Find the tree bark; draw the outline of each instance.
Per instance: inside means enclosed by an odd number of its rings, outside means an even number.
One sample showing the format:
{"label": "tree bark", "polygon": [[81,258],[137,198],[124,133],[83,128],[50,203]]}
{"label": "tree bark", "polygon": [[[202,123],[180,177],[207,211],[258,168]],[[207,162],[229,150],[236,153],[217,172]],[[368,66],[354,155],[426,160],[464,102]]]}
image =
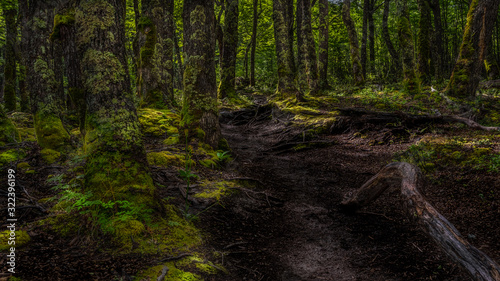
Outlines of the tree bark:
{"label": "tree bark", "polygon": [[369,71],[371,72],[375,71],[375,25],[373,16],[375,12],[375,0],[369,0],[370,4],[369,9],[368,18],[369,36],[368,34],[369,40],[369,48],[370,52],[369,59]]}
{"label": "tree bark", "polygon": [[368,17],[370,2],[370,0],[364,0],[363,3],[363,22],[362,29],[361,50],[361,63],[363,75],[366,79],[367,69],[366,65],[367,63],[367,54],[368,32]]}
{"label": "tree bark", "polygon": [[185,65],[184,78],[184,87],[183,106],[181,114],[182,121],[181,126],[189,130],[189,135],[195,135],[214,148],[218,148],[220,137],[220,126],[218,120],[218,111],[216,78],[214,57],[215,51],[215,23],[214,4],[213,0],[185,0],[183,10],[184,42]]}
{"label": "tree bark", "polygon": [[400,183],[401,189],[401,194],[404,200],[405,210],[411,220],[416,220],[426,234],[430,236],[452,260],[466,270],[474,280],[495,281],[500,280],[500,266],[492,259],[466,241],[455,227],[444,217],[429,203],[425,199],[419,191],[423,186],[424,178],[420,170],[414,165],[404,162],[392,163],[383,168],[380,172],[365,183],[362,187],[351,194],[347,194],[341,205],[346,211],[354,211],[369,204],[381,195],[394,182]]}
{"label": "tree bark", "polygon": [[257,44],[257,38],[258,16],[258,0],[253,0],[253,13],[252,34],[251,43],[250,64],[250,85],[254,88],[256,84],[255,71],[255,56]]}
{"label": "tree bark", "polygon": [[303,39],[302,46],[302,51],[304,55],[303,59],[304,59],[303,63],[305,67],[305,71],[307,82],[309,89],[311,95],[315,95],[318,91],[318,68],[316,52],[316,46],[314,37],[312,32],[311,15],[311,0],[302,0],[302,22],[301,26]]}
{"label": "tree bark", "polygon": [[319,41],[318,60],[319,82],[319,90],[325,90],[330,88],[328,81],[328,65],[329,59],[328,54],[329,32],[329,4],[328,0],[319,0],[319,11],[320,15],[319,22]]}
{"label": "tree bark", "polygon": [[467,21],[464,32],[462,43],[457,61],[451,75],[450,81],[445,91],[450,96],[463,99],[471,99],[475,97],[476,91],[480,80],[482,67],[487,52],[489,39],[492,35],[493,29],[497,16],[498,9],[500,1],[496,0],[472,0],[467,17]]}
{"label": "tree bark", "polygon": [[290,16],[290,9],[294,9],[289,6],[294,2],[289,0],[275,0],[273,3],[273,16],[276,52],[278,67],[278,83],[277,92],[281,94],[284,97],[290,97],[294,96],[299,100],[303,99],[302,94],[297,89],[295,85],[295,72],[292,43],[293,45],[293,36],[290,36],[290,32],[293,21],[293,17]]}
{"label": "tree bark", "polygon": [[349,40],[350,46],[350,55],[351,59],[353,80],[355,85],[360,85],[364,84],[364,77],[362,71],[362,67],[359,54],[359,47],[355,25],[351,17],[350,12],[350,0],[345,0],[343,4],[342,11],[342,17],[347,29],[348,33]]}
{"label": "tree bark", "polygon": [[17,107],[16,94],[16,57],[15,52],[17,37],[17,20],[16,22],[17,12],[15,2],[8,0],[1,4],[3,16],[5,20],[6,37],[4,59],[5,57],[4,68],[4,75],[3,88],[5,108],[7,112],[16,111]]}
{"label": "tree bark", "polygon": [[433,43],[432,54],[434,62],[435,68],[435,75],[439,80],[443,78],[444,74],[445,56],[443,44],[443,26],[441,16],[441,11],[440,4],[439,0],[431,0],[431,7],[433,15],[434,27],[434,32]]}
{"label": "tree bark", "polygon": [[420,83],[415,70],[414,51],[413,38],[409,18],[409,12],[407,2],[403,0],[400,0],[398,10],[398,31],[400,46],[401,51],[402,49],[402,58],[404,78],[404,85],[407,91],[412,95],[416,94],[420,92]]}
{"label": "tree bark", "polygon": [[418,42],[418,74],[420,79],[422,83],[427,84],[430,80],[430,70],[431,48],[431,43],[430,38],[432,30],[432,20],[430,4],[430,0],[418,0],[418,3],[420,11],[419,25]]}
{"label": "tree bark", "polygon": [[174,45],[173,40],[173,11],[174,5],[173,0],[164,1],[156,0],[142,0],[142,14],[137,25],[137,42],[139,50],[137,80],[137,90],[142,100],[142,105],[146,107],[163,108],[173,101],[173,49]]}
{"label": "tree bark", "polygon": [[382,37],[390,54],[393,61],[393,65],[396,69],[401,67],[401,65],[399,55],[394,46],[391,40],[389,31],[388,26],[388,20],[390,8],[390,0],[385,0],[382,24]]}
{"label": "tree bark", "polygon": [[231,97],[236,97],[235,86],[236,64],[238,41],[238,32],[239,0],[226,0],[226,6],[224,22],[223,45],[221,64],[221,79],[219,87],[219,94],[220,98]]}
{"label": "tree bark", "polygon": [[26,15],[27,19],[24,23],[23,29],[23,33],[26,32],[25,42],[23,49],[27,74],[27,87],[32,104],[31,108],[34,116],[34,125],[38,144],[44,149],[65,150],[69,141],[69,135],[63,126],[60,116],[60,106],[58,106],[60,97],[58,94],[59,86],[56,78],[52,45],[49,39],[52,30],[54,19],[54,3],[49,2],[29,1],[27,7]]}
{"label": "tree bark", "polygon": [[[136,111],[128,73],[125,44],[125,1],[119,0],[81,0],[75,12],[75,24],[78,28],[77,37],[77,47],[81,54],[81,71],[85,87],[87,108],[85,130],[84,153],[88,155],[85,167],[85,183],[86,189],[92,192],[94,197],[106,202],[127,201],[144,212],[158,208],[159,204],[154,195],[155,189],[148,167],[143,143],[141,130]],[[123,221],[112,221],[112,226],[117,230],[129,227],[128,223],[140,222],[139,216],[131,220]]]}

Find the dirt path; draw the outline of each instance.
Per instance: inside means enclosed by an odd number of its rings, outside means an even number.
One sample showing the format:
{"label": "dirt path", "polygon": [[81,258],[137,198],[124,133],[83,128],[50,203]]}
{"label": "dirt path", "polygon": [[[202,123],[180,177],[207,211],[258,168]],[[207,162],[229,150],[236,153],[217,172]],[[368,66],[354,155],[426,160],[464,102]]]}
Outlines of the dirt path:
{"label": "dirt path", "polygon": [[223,119],[222,131],[236,157],[233,168],[238,174],[258,180],[261,184],[258,189],[280,200],[267,200],[260,194],[239,194],[223,202],[225,207],[210,211],[209,216],[215,218],[208,223],[212,238],[211,243],[221,251],[225,264],[234,274],[224,277],[219,276],[212,280],[281,280],[286,281],[309,280],[468,280],[452,265],[448,264],[444,258],[415,226],[405,221],[395,196],[386,196],[363,214],[350,217],[340,213],[337,209],[344,193],[360,186],[389,161],[395,151],[403,149],[405,145],[380,146],[374,147],[357,143],[348,135],[324,137],[335,142],[333,146],[296,152],[272,153],[268,149],[285,137],[286,124],[270,117],[271,112],[256,111],[255,118],[249,123],[237,121],[233,115]]}

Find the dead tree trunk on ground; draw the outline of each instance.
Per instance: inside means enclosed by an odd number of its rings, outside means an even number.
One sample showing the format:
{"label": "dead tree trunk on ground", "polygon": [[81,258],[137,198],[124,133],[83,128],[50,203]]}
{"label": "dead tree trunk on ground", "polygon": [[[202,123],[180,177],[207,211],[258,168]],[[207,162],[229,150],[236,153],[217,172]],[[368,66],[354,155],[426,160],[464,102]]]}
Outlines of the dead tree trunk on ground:
{"label": "dead tree trunk on ground", "polygon": [[398,162],[389,164],[357,190],[353,194],[349,193],[341,203],[342,207],[347,211],[354,211],[369,204],[381,195],[390,185],[395,180],[401,183],[401,193],[405,203],[405,207],[409,218],[416,219],[417,222],[423,229],[441,248],[452,260],[460,265],[471,275],[474,280],[489,281],[500,281],[500,267],[497,263],[482,252],[467,242],[453,225],[426,201],[419,191],[423,184],[423,176],[420,170],[414,165],[404,162]]}

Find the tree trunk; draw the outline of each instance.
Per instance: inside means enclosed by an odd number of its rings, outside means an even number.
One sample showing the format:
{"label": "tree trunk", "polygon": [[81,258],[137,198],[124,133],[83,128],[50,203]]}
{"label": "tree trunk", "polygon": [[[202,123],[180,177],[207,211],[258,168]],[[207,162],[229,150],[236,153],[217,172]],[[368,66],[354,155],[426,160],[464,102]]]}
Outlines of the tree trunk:
{"label": "tree trunk", "polygon": [[219,94],[220,98],[231,97],[236,97],[235,86],[236,64],[238,41],[238,32],[239,0],[226,0],[226,8],[224,22],[223,45],[221,64],[221,79],[219,87]]}
{"label": "tree trunk", "polygon": [[54,7],[46,3],[41,3],[38,1],[30,1],[28,10],[26,12],[27,19],[24,23],[23,32],[26,32],[26,43],[23,48],[26,68],[27,70],[27,86],[32,104],[32,110],[34,117],[34,125],[38,144],[44,149],[63,150],[66,148],[69,141],[69,135],[63,126],[60,116],[60,112],[58,91],[59,87],[54,70],[54,59],[49,38],[51,33],[54,19]]}
{"label": "tree trunk", "polygon": [[431,13],[430,4],[429,0],[418,0],[418,3],[420,11],[419,27],[418,40],[418,74],[420,79],[422,83],[427,84],[430,80],[430,73],[431,45],[430,38],[432,30],[432,20]]}
{"label": "tree trunk", "polygon": [[17,21],[16,23],[17,12],[14,1],[7,1],[1,4],[3,16],[5,20],[6,37],[4,59],[5,59],[4,66],[4,72],[3,91],[4,95],[5,109],[7,112],[16,111],[17,107],[16,102],[16,59],[15,52],[17,37]]}
{"label": "tree trunk", "polygon": [[297,58],[297,67],[296,65],[297,85],[301,91],[305,90],[308,86],[306,80],[307,82],[306,69],[305,54],[307,46],[304,46],[304,38],[302,24],[303,26],[303,9],[304,7],[303,2],[307,0],[297,0],[296,5],[296,26]]}
{"label": "tree trunk", "polygon": [[405,162],[398,162],[389,164],[385,167],[376,175],[369,180],[359,189],[352,194],[347,194],[341,204],[344,209],[351,212],[369,204],[381,195],[394,182],[400,183],[401,189],[401,194],[403,198],[406,211],[410,220],[416,220],[426,234],[430,236],[447,255],[469,273],[474,280],[489,281],[500,281],[500,267],[497,263],[482,252],[467,242],[453,225],[444,217],[431,205],[424,198],[419,191],[423,186],[424,177],[417,167]]}
{"label": "tree trunk", "polygon": [[27,44],[29,33],[25,28],[27,25],[28,17],[27,10],[28,12],[27,0],[18,0],[19,16],[19,23],[21,34],[21,39],[19,43],[18,53],[16,54],[19,65],[20,70],[19,81],[19,86],[21,97],[21,102],[20,104],[22,112],[28,112],[31,110],[28,89],[26,84],[27,74],[26,66],[27,60],[24,55],[28,53],[27,52],[26,48],[28,48]]}
{"label": "tree trunk", "polygon": [[328,54],[329,28],[329,4],[328,0],[319,0],[319,10],[320,14],[319,23],[319,41],[318,60],[319,82],[319,89],[324,90],[331,88],[328,83],[328,63],[329,59]]}
{"label": "tree trunk", "polygon": [[454,68],[448,85],[445,91],[449,96],[464,99],[471,99],[475,97],[476,90],[480,81],[482,66],[488,47],[487,45],[492,34],[496,19],[500,1],[496,0],[472,0],[467,17],[467,23],[464,31],[462,44],[460,48],[459,56]]}
{"label": "tree trunk", "polygon": [[0,147],[7,145],[5,144],[13,143],[20,140],[19,134],[16,128],[7,116],[2,106],[0,106]]}
{"label": "tree trunk", "polygon": [[318,91],[318,69],[316,51],[316,46],[314,37],[312,32],[311,17],[311,0],[302,0],[302,23],[301,25],[303,40],[302,50],[304,54],[304,58],[305,72],[309,89],[311,95],[315,95]]}
{"label": "tree trunk", "polygon": [[[81,54],[81,68],[86,94],[87,111],[86,115],[84,153],[88,155],[85,168],[85,185],[87,190],[92,192],[94,197],[106,202],[128,201],[136,208],[145,213],[159,206],[154,196],[155,190],[149,171],[142,139],[142,134],[136,111],[128,73],[125,44],[125,1],[117,0],[81,0],[75,12],[75,25],[79,27],[77,35],[77,47]],[[127,221],[112,220],[111,225],[119,236],[121,230],[132,226],[137,229],[139,216]],[[101,210],[104,216],[106,210]],[[117,206],[119,211],[124,211]]]}
{"label": "tree trunk", "polygon": [[163,108],[173,100],[173,4],[173,0],[164,1],[156,0],[142,0],[142,15],[137,25],[137,40],[139,51],[137,79],[137,90],[142,100],[142,105],[146,107]]}
{"label": "tree trunk", "polygon": [[253,0],[253,15],[252,34],[251,43],[250,64],[250,85],[254,88],[256,84],[255,73],[255,56],[257,44],[257,38],[258,16],[258,0]]}
{"label": "tree trunk", "polygon": [[55,25],[51,36],[52,40],[56,40],[60,41],[62,45],[68,83],[68,94],[69,100],[66,107],[70,110],[76,110],[78,113],[80,130],[84,135],[85,126],[86,102],[86,94],[82,79],[81,66],[81,60],[82,58],[77,48],[77,31],[78,27],[75,24],[75,16],[74,7],[69,7],[58,12],[55,17]]}
{"label": "tree trunk", "polygon": [[368,32],[368,16],[370,3],[370,0],[364,0],[363,3],[363,22],[362,29],[361,50],[361,63],[363,75],[366,79],[367,69],[366,65],[367,63],[367,54]]}
{"label": "tree trunk", "polygon": [[350,14],[350,0],[345,0],[343,4],[342,11],[342,17],[347,29],[348,33],[349,40],[350,46],[350,54],[352,66],[352,73],[355,86],[356,85],[360,85],[364,84],[364,77],[362,71],[362,66],[360,61],[358,40],[354,22],[353,21]]}
{"label": "tree trunk", "polygon": [[401,67],[399,55],[394,46],[391,40],[389,31],[388,26],[388,20],[390,8],[390,0],[385,0],[382,24],[382,37],[390,54],[393,61],[393,65],[396,69]]}
{"label": "tree trunk", "polygon": [[409,18],[409,12],[407,2],[403,0],[403,3],[400,1],[398,9],[398,31],[400,46],[401,51],[402,49],[402,58],[404,78],[404,85],[407,91],[412,95],[416,94],[420,92],[420,83],[415,70],[414,53],[413,38]]}
{"label": "tree trunk", "polygon": [[295,96],[299,101],[303,98],[301,93],[297,89],[295,85],[295,76],[294,65],[293,50],[291,47],[293,36],[290,36],[290,31],[293,20],[290,16],[290,6],[293,2],[289,0],[275,0],[273,3],[273,16],[276,52],[278,65],[278,86],[277,91],[284,97],[288,97]]}
{"label": "tree trunk", "polygon": [[184,67],[180,49],[179,44],[179,37],[177,34],[177,28],[174,20],[174,36],[175,52],[177,61],[176,65],[177,65],[178,86],[178,88],[183,89],[183,83]]}
{"label": "tree trunk", "polygon": [[434,25],[434,36],[432,52],[435,69],[435,75],[438,80],[440,80],[443,78],[444,74],[445,57],[443,43],[443,27],[441,17],[441,13],[440,4],[439,0],[431,0],[431,7],[433,15]]}
{"label": "tree trunk", "polygon": [[370,52],[369,59],[369,71],[374,73],[375,69],[375,25],[373,15],[375,11],[375,0],[370,0],[369,3],[370,3],[368,16],[367,20],[368,20],[369,33],[368,38],[369,36],[369,48]]}
{"label": "tree trunk", "polygon": [[184,77],[184,86],[183,107],[181,115],[182,119],[181,126],[189,130],[190,135],[196,134],[201,139],[212,147],[217,148],[219,144],[220,134],[220,126],[218,120],[218,111],[216,77],[214,56],[215,52],[215,25],[214,4],[213,0],[185,0],[183,10],[184,40],[185,68]]}

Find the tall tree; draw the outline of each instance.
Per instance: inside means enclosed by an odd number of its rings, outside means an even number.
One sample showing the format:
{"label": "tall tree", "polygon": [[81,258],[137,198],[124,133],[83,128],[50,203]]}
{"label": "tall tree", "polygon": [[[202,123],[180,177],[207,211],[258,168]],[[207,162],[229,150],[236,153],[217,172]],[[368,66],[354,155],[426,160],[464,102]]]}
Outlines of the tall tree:
{"label": "tall tree", "polygon": [[184,78],[184,87],[183,106],[181,114],[182,121],[181,125],[188,130],[190,135],[195,134],[205,142],[214,148],[218,148],[220,137],[220,126],[218,120],[217,87],[216,82],[215,63],[214,59],[215,53],[215,25],[214,4],[214,0],[185,0],[183,10],[184,44],[185,63]]}
{"label": "tall tree", "polygon": [[290,31],[293,24],[293,16],[290,15],[290,11],[293,7],[293,0],[275,0],[273,3],[273,16],[276,52],[278,65],[278,85],[277,92],[284,96],[294,96],[299,100],[303,99],[302,94],[297,89],[295,85],[295,70],[293,52],[293,35]]}
{"label": "tall tree", "polygon": [[396,68],[400,67],[400,60],[399,55],[394,46],[391,40],[389,31],[388,26],[388,20],[390,8],[390,0],[385,0],[382,24],[382,37],[391,56],[393,65]]}
{"label": "tall tree", "polygon": [[[95,197],[105,202],[112,201],[129,201],[135,208],[152,209],[158,206],[157,201],[154,196],[155,188],[149,172],[139,124],[128,74],[125,45],[125,1],[119,0],[81,0],[75,12],[75,24],[78,28],[77,37],[77,47],[81,54],[81,67],[85,90],[87,91],[86,102],[88,106],[86,116],[86,133],[84,141],[84,150],[87,155],[85,170],[85,183],[87,190],[91,191]],[[136,229],[139,221],[113,221],[113,226],[117,231],[129,227],[133,224]]]}
{"label": "tall tree", "polygon": [[361,63],[363,76],[366,77],[367,71],[367,57],[368,29],[368,17],[370,6],[370,1],[368,0],[364,0],[363,3],[363,21],[362,28],[361,49],[360,53],[361,57]]}
{"label": "tall tree", "polygon": [[[314,38],[312,31],[311,16],[311,0],[301,0],[301,7],[300,11],[302,14],[301,18],[302,24],[300,25],[301,31],[300,33],[302,37],[302,45],[298,47],[302,49],[303,57],[299,64],[302,64],[305,71],[303,74],[303,77],[299,77],[306,80],[311,94],[315,94],[318,90],[318,72],[316,50],[316,46]],[[302,76],[301,71],[298,75]]]}
{"label": "tall tree", "polygon": [[419,24],[417,56],[418,70],[418,74],[420,79],[422,83],[428,83],[430,79],[431,41],[430,37],[432,32],[432,18],[431,13],[430,0],[418,0],[420,12]]}
{"label": "tall tree", "polygon": [[238,41],[238,32],[239,0],[226,0],[226,6],[224,22],[223,45],[221,63],[221,79],[219,87],[219,96],[222,98],[236,96],[235,87],[236,64]]}
{"label": "tall tree", "polygon": [[329,10],[329,4],[328,0],[319,0],[319,39],[318,60],[319,82],[319,89],[324,90],[329,88],[328,79],[328,53],[329,31],[329,16],[328,18]]}
{"label": "tall tree", "polygon": [[462,43],[460,49],[459,55],[451,76],[450,81],[445,91],[448,95],[459,98],[474,98],[479,83],[483,63],[487,54],[489,39],[492,35],[493,29],[497,16],[500,1],[496,0],[472,0],[469,9],[467,17],[467,22],[465,26]]}
{"label": "tall tree", "polygon": [[143,106],[158,108],[163,108],[167,104],[173,102],[173,52],[174,48],[173,35],[173,19],[174,5],[173,0],[142,0],[142,9],[141,16],[137,25],[137,41],[139,53],[138,63],[137,84],[137,90],[142,100]]}
{"label": "tall tree", "polygon": [[250,85],[254,88],[256,83],[255,74],[255,56],[257,44],[257,38],[258,16],[258,0],[253,0],[253,13],[252,34],[251,40],[250,69]]}
{"label": "tall tree", "polygon": [[60,84],[58,83],[54,69],[55,60],[53,50],[53,46],[50,42],[49,38],[53,28],[54,10],[54,2],[34,1],[20,0],[25,2],[22,6],[27,8],[26,14],[27,20],[23,22],[23,33],[26,32],[26,40],[23,44],[23,56],[26,61],[25,65],[27,70],[27,86],[32,104],[32,110],[34,117],[35,132],[38,144],[45,149],[64,150],[69,142],[69,135],[63,126],[60,116],[61,112],[60,101]]}
{"label": "tall tree", "polygon": [[17,34],[17,8],[16,1],[10,0],[6,0],[0,4],[5,21],[6,31],[6,37],[4,59],[5,57],[4,68],[4,79],[3,88],[5,107],[7,111],[16,111],[16,57],[15,53]]}
{"label": "tall tree", "polygon": [[404,78],[404,85],[407,91],[412,94],[417,94],[420,90],[420,83],[415,70],[414,51],[413,38],[410,23],[408,6],[406,1],[400,1],[398,11],[398,32],[400,47],[402,51],[402,58]]}
{"label": "tall tree", "polygon": [[360,85],[364,84],[364,77],[363,75],[361,61],[360,62],[359,45],[357,35],[354,22],[351,17],[350,12],[350,0],[344,0],[342,11],[342,17],[347,29],[350,46],[350,55],[351,59],[353,80],[355,85]]}

